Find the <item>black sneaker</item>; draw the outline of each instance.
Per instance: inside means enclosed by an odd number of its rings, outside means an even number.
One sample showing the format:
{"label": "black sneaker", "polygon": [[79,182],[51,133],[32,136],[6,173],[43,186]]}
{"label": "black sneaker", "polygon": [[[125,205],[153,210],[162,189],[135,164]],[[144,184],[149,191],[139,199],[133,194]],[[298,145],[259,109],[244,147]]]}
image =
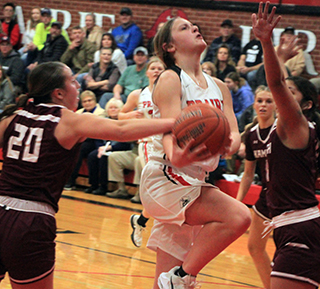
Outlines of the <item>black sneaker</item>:
{"label": "black sneaker", "polygon": [[99,188],[93,191],[92,194],[95,195],[105,195],[107,192],[107,190],[102,188],[103,187],[99,187]]}
{"label": "black sneaker", "polygon": [[92,192],[97,188],[95,188],[91,186],[92,187],[88,187],[90,188],[85,189],[85,193],[90,194],[94,193]]}
{"label": "black sneaker", "polygon": [[69,190],[67,191],[73,190],[77,189],[76,188],[75,184],[68,183],[64,186],[64,190]]}

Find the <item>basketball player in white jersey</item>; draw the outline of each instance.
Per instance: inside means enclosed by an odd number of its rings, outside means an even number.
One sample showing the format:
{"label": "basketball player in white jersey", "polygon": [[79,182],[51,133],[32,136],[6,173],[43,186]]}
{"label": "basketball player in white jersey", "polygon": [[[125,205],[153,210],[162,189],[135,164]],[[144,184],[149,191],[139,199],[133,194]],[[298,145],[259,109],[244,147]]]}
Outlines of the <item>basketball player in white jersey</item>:
{"label": "basketball player in white jersey", "polygon": [[195,288],[197,283],[195,279],[200,270],[230,244],[243,234],[250,224],[250,213],[247,207],[205,181],[206,174],[216,168],[221,154],[233,154],[238,150],[240,143],[240,137],[229,90],[222,82],[203,73],[200,64],[200,55],[207,46],[196,26],[183,18],[174,18],[165,23],[154,39],[156,55],[163,61],[168,68],[165,72],[161,74],[155,86],[152,98],[154,105],[154,117],[159,118],[177,117],[183,108],[194,103],[201,102],[209,104],[223,110],[230,124],[231,132],[229,142],[229,146],[222,148],[218,154],[212,156],[203,143],[192,149],[192,141],[181,150],[172,134],[158,135],[154,137],[153,146],[149,160],[143,171],[140,188],[142,203],[149,214],[155,219],[149,242],[148,247],[157,252],[157,260],[155,278],[153,289],[161,288],[172,289]]}

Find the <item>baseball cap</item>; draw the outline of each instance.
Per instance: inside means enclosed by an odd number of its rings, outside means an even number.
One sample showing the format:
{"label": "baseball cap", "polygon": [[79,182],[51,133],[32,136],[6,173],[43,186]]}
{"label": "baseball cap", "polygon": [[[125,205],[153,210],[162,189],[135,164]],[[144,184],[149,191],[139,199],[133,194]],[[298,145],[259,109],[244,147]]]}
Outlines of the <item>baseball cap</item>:
{"label": "baseball cap", "polygon": [[229,19],[224,20],[221,24],[221,27],[226,26],[233,27],[233,24],[231,20]]}
{"label": "baseball cap", "polygon": [[148,55],[148,51],[145,47],[141,46],[140,46],[135,49],[133,54],[135,55],[139,52],[142,52],[146,55]]}
{"label": "baseball cap", "polygon": [[284,33],[290,34],[294,34],[295,32],[295,28],[291,26],[289,26],[285,28],[283,32]]}
{"label": "baseball cap", "polygon": [[42,8],[41,11],[41,15],[47,14],[47,15],[51,16],[51,9],[47,8]]}
{"label": "baseball cap", "polygon": [[131,15],[132,15],[132,10],[131,9],[127,7],[123,7],[120,12],[120,15],[124,14]]}
{"label": "baseball cap", "polygon": [[10,44],[10,39],[7,35],[3,35],[0,40],[0,43],[6,42]]}
{"label": "baseball cap", "polygon": [[57,26],[58,29],[61,29],[62,28],[62,24],[60,22],[56,21],[52,23],[51,26],[51,27],[56,26]]}

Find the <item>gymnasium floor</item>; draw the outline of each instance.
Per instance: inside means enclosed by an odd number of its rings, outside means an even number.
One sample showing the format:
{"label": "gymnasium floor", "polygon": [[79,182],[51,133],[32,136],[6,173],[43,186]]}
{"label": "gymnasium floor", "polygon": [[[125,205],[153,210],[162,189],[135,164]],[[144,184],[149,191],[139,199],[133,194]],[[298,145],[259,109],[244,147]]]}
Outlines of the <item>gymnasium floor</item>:
{"label": "gymnasium floor", "polygon": [[[129,222],[131,214],[141,212],[142,206],[137,204],[133,204],[128,200],[120,200],[108,198],[104,196],[97,196],[89,195],[79,191],[65,191],[60,202],[60,210],[56,216],[58,228],[56,243],[56,255],[55,288],[62,289],[66,288],[87,289],[120,289],[152,289],[153,275],[155,267],[155,253],[146,248],[146,242],[150,233],[152,222],[148,222],[144,237],[142,248],[135,248],[130,239],[131,229]],[[224,251],[204,268],[198,276],[198,280],[202,282],[202,289],[213,288],[217,289],[246,288],[263,288],[246,246],[249,233],[246,233]],[[268,252],[271,257],[275,249],[271,237],[268,241]],[[7,276],[1,284],[0,288],[11,288]]]}

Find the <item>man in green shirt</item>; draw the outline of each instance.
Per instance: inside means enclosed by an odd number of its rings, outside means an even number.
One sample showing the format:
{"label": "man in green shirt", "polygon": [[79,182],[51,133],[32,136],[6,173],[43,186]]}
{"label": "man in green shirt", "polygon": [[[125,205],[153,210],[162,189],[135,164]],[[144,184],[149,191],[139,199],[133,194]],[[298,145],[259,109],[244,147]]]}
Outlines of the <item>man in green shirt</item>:
{"label": "man in green shirt", "polygon": [[149,81],[146,75],[146,69],[148,58],[148,52],[145,47],[139,46],[134,50],[134,54],[133,58],[135,65],[128,66],[121,76],[118,82],[115,86],[112,93],[106,93],[101,96],[99,103],[101,107],[105,107],[106,103],[113,97],[121,100],[125,103],[128,95],[134,90],[145,87],[149,85]]}

